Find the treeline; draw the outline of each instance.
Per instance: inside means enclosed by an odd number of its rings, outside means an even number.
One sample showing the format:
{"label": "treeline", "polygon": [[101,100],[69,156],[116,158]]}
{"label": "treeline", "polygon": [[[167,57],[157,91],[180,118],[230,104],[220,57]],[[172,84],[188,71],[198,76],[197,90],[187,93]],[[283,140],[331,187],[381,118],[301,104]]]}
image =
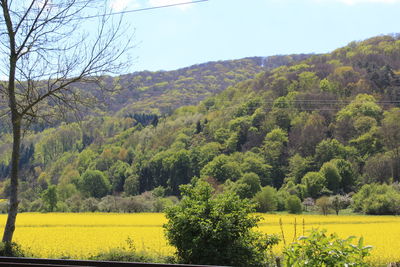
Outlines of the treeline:
{"label": "treeline", "polygon": [[[244,198],[254,198],[262,206],[274,203],[265,210],[287,210],[296,212],[317,202],[323,206],[324,197],[329,198],[329,206],[334,208],[337,201],[358,211],[370,214],[399,214],[400,200],[399,178],[400,174],[400,36],[381,36],[354,43],[328,54],[311,56],[300,62],[292,61],[275,69],[261,72],[252,79],[241,82],[214,96],[209,97],[196,106],[186,106],[177,109],[168,117],[153,117],[146,115],[132,115],[89,118],[80,124],[72,123],[26,136],[26,148],[33,144],[32,156],[23,171],[20,196],[27,204],[25,210],[33,210],[32,203],[42,201],[42,209],[49,210],[49,194],[55,196],[51,210],[73,210],[69,204],[73,199],[96,199],[98,208],[104,198],[112,198],[116,202],[154,194],[155,189],[164,191],[164,196],[180,196],[179,185],[190,183],[194,176],[207,179],[217,191],[232,190]],[[7,197],[8,181],[2,180],[3,197]],[[5,167],[9,159],[4,155],[2,161]],[[7,146],[3,144],[3,155],[7,154]],[[193,76],[187,74],[187,84]]]}

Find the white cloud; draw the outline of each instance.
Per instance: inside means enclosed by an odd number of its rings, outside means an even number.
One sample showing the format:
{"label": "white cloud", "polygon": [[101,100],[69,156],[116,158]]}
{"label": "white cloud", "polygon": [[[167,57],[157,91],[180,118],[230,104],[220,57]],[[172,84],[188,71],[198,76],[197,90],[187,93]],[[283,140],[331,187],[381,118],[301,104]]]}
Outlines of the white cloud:
{"label": "white cloud", "polygon": [[343,3],[347,5],[353,5],[367,3],[376,3],[387,4],[400,3],[400,0],[313,0],[316,2],[321,2],[319,3],[328,2],[339,2]]}
{"label": "white cloud", "polygon": [[110,3],[110,8],[117,12],[121,11],[128,8],[131,9],[139,8],[140,6],[140,4],[135,0],[111,0]]}
{"label": "white cloud", "polygon": [[[161,6],[178,4],[191,2],[194,0],[149,0],[149,4],[154,7]],[[185,5],[179,5],[178,8],[182,10],[187,10],[192,5],[188,4],[183,4]]]}

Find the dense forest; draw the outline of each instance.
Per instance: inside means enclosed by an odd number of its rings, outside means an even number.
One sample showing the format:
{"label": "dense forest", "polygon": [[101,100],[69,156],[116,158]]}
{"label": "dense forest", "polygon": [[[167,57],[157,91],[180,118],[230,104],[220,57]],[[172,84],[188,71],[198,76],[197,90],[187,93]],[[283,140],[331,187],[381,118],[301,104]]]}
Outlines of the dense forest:
{"label": "dense forest", "polygon": [[[142,72],[104,80],[117,89],[115,94],[106,97],[107,110],[86,116],[82,121],[33,128],[25,134],[21,155],[20,211],[119,211],[123,212],[162,211],[164,207],[179,201],[179,185],[190,183],[195,176],[209,181],[217,191],[233,191],[243,198],[252,198],[259,203],[259,211],[290,210],[299,203],[306,207],[327,197],[335,199],[344,207],[350,206],[354,211],[370,214],[400,214],[400,35],[374,37],[365,41],[353,42],[328,54],[279,56],[267,58],[250,58],[234,61],[208,63],[170,72]],[[8,177],[11,143],[11,137],[5,127],[0,137],[0,175],[2,196],[7,198],[9,186]],[[0,203],[3,213],[7,207]]]}

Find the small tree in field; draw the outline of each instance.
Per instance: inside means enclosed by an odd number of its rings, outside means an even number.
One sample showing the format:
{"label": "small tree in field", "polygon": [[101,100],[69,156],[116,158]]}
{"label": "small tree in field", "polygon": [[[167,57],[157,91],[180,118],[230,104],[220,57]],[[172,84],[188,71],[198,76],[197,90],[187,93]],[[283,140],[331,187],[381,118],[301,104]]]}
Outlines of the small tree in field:
{"label": "small tree in field", "polygon": [[339,215],[340,210],[347,208],[351,203],[351,198],[347,196],[337,195],[333,196],[331,196],[330,199],[331,206],[335,211],[337,216],[338,215]]}
{"label": "small tree in field", "polygon": [[177,206],[167,209],[166,216],[169,221],[164,225],[167,239],[172,246],[176,247],[178,259],[183,263],[198,264],[229,265],[236,266],[265,266],[268,262],[268,253],[271,247],[278,242],[278,238],[274,236],[269,236],[256,232],[252,230],[260,220],[260,217],[249,214],[255,211],[254,205],[250,203],[248,199],[241,199],[236,195],[231,192],[224,193],[214,196],[212,187],[207,182],[200,180],[194,185],[182,185],[181,189],[183,197],[181,202]]}
{"label": "small tree in field", "polygon": [[332,206],[332,204],[329,198],[330,197],[324,196],[316,200],[316,205],[320,211],[323,215],[328,215]]}
{"label": "small tree in field", "polygon": [[302,208],[301,201],[296,195],[290,195],[286,200],[285,206],[289,213],[295,214],[299,214],[302,212]]}

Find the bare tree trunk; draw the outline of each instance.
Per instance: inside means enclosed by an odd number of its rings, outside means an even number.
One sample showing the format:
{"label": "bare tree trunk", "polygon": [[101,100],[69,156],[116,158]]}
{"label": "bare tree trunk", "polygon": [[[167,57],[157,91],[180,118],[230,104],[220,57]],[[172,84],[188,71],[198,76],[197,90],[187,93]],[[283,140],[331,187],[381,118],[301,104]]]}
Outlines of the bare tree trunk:
{"label": "bare tree trunk", "polygon": [[[15,50],[11,49],[12,51],[10,58],[10,74],[8,88],[9,100],[9,104],[11,112],[11,117],[13,132],[13,145],[11,162],[10,185],[10,192],[9,203],[8,216],[5,228],[2,241],[8,243],[12,242],[13,232],[14,234],[16,218],[18,210],[18,173],[20,153],[21,135],[21,129],[22,117],[18,112],[16,99],[15,92],[15,76],[17,57],[14,52]],[[9,38],[13,41],[12,37]]]}

